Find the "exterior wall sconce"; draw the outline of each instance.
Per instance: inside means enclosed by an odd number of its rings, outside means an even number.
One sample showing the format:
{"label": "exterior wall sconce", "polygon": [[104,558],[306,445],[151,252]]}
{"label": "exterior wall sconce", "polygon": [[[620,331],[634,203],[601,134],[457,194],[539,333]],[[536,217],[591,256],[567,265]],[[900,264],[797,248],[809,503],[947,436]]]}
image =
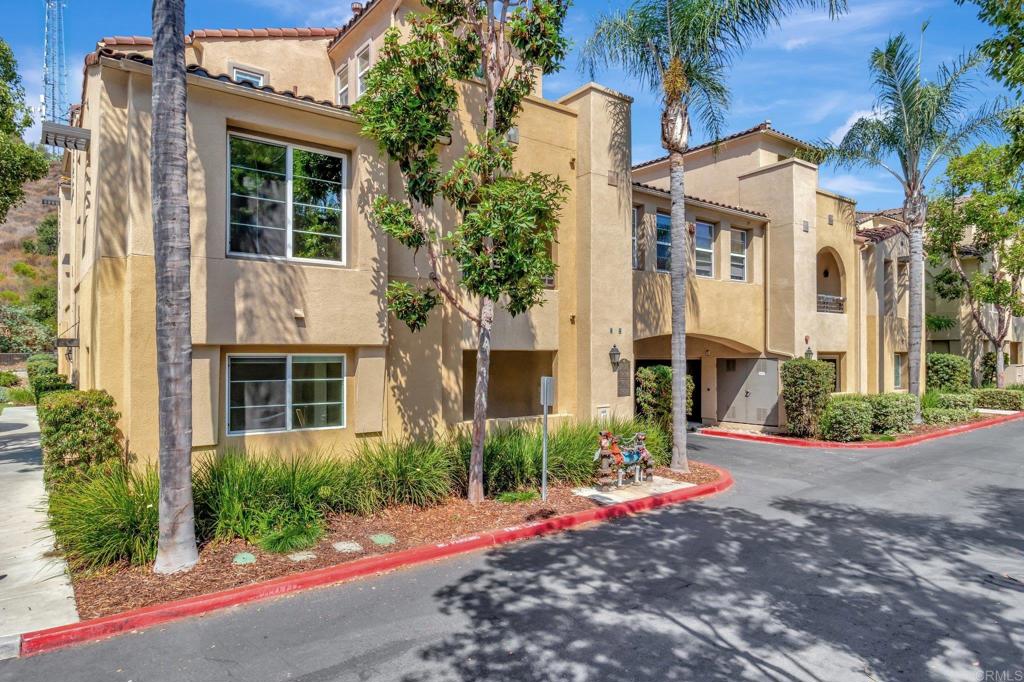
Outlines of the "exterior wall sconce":
{"label": "exterior wall sconce", "polygon": [[609,356],[613,370],[618,370],[619,365],[621,358],[621,351],[614,343],[609,352]]}
{"label": "exterior wall sconce", "polygon": [[809,360],[813,359],[814,355],[814,353],[810,346],[809,345],[805,351],[804,356],[804,357]]}

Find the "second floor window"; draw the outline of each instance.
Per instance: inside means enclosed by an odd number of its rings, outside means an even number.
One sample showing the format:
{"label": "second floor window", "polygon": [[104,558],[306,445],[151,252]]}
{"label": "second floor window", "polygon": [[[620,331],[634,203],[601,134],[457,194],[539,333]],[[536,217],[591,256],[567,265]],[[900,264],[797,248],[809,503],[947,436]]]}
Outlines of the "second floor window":
{"label": "second floor window", "polygon": [[731,231],[730,252],[730,279],[734,281],[747,281],[747,251],[748,233],[744,230],[738,230],[734,229]]}
{"label": "second floor window", "polygon": [[715,225],[698,221],[695,230],[695,274],[702,277],[714,277],[714,247]]}
{"label": "second floor window", "polygon": [[639,255],[640,256],[638,245],[638,235],[641,225],[642,212],[640,206],[634,206],[632,213],[632,266],[635,270],[641,268]]}
{"label": "second floor window", "polygon": [[337,105],[346,106],[350,104],[349,91],[349,80],[348,65],[347,62],[337,74]]}
{"label": "second floor window", "polygon": [[659,212],[656,214],[656,269],[662,271],[669,271],[671,268],[671,215]]}
{"label": "second floor window", "polygon": [[241,82],[250,83],[256,87],[262,87],[264,84],[264,75],[261,73],[238,68],[234,68],[232,76],[234,80]]}
{"label": "second floor window", "polygon": [[231,254],[268,256],[343,263],[345,254],[343,185],[345,172],[344,157],[288,145],[233,135],[229,138],[230,174],[228,249]]}
{"label": "second floor window", "polygon": [[357,54],[356,60],[357,76],[357,96],[361,96],[366,91],[366,76],[370,68],[370,48],[367,46]]}

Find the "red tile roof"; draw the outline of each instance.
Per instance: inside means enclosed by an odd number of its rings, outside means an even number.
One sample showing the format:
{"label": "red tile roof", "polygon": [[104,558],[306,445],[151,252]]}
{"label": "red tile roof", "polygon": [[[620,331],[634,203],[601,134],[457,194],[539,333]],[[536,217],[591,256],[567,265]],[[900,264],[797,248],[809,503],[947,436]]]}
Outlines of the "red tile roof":
{"label": "red tile roof", "polygon": [[[247,81],[239,81],[226,74],[215,74],[199,65],[192,64],[187,67],[188,74],[220,81],[293,99],[307,102],[340,110],[348,111],[351,109],[346,105],[338,105],[329,101],[317,99],[307,95],[300,95],[296,92],[289,90],[278,90],[269,86],[258,87]],[[153,64],[152,58],[144,54],[118,52],[108,48],[102,48],[87,55],[85,60],[86,66],[97,64],[101,58],[130,61],[150,66]]]}
{"label": "red tile roof", "polygon": [[858,224],[866,221],[876,216],[879,216],[898,221],[903,222],[903,209],[901,207],[872,211],[856,211],[856,220]]}
{"label": "red tile roof", "polygon": [[362,9],[358,12],[353,12],[352,16],[339,28],[337,34],[332,41],[328,44],[327,49],[329,51],[341,40],[345,33],[349,30],[376,5],[381,4],[378,0],[368,0],[362,4]]}
{"label": "red tile roof", "polygon": [[[725,209],[736,211],[767,219],[767,214],[754,210],[726,204],[690,195],[685,195],[685,199],[719,207]],[[634,186],[650,192],[669,197],[671,196],[670,192],[644,183],[636,182],[632,182]]]}
{"label": "red tile roof", "polygon": [[899,234],[906,234],[907,232],[902,223],[883,227],[871,228],[860,230],[856,233],[856,237],[861,237],[872,243],[877,243],[883,241]]}
{"label": "red tile roof", "polygon": [[[727,141],[743,137],[761,131],[770,131],[776,135],[787,139],[801,146],[810,148],[815,146],[810,143],[777,130],[773,129],[770,121],[765,121],[752,127],[700,145],[688,148],[686,153],[692,152],[715,146]],[[641,168],[664,161],[669,158],[667,155],[633,165],[633,169]]]}
{"label": "red tile roof", "polygon": [[[316,37],[333,38],[339,34],[340,29],[336,27],[284,27],[280,28],[250,28],[196,29],[185,36],[186,43],[191,43],[194,39],[215,38],[297,38]],[[132,36],[110,36],[102,38],[98,44],[103,47],[125,47],[129,46],[142,47],[152,47],[153,41],[150,36],[130,35]]]}

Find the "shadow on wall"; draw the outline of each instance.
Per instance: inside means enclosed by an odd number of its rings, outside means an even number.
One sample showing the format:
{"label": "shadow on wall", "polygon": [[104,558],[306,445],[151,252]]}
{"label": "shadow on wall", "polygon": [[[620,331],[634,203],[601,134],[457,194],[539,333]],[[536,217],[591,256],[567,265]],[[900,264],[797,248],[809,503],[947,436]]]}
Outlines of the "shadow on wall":
{"label": "shadow on wall", "polygon": [[[951,665],[967,675],[982,670],[1019,670],[1024,651],[1021,644],[1020,585],[993,573],[984,556],[1017,554],[1024,541],[1024,490],[987,487],[970,492],[981,521],[971,524],[933,516],[798,499],[777,499],[766,516],[735,507],[692,504],[490,553],[481,567],[434,594],[442,613],[469,620],[441,643],[417,651],[428,670],[406,676],[407,682],[438,679],[475,680],[579,679],[631,682],[635,680],[825,680],[842,678],[948,680]],[[938,581],[924,578],[917,570],[925,562],[943,574]]]}
{"label": "shadow on wall", "polygon": [[[671,335],[672,325],[671,287],[668,274],[651,271],[634,271],[632,280],[634,288],[633,304],[634,310],[634,335],[636,340],[663,335]],[[686,295],[686,316],[688,332],[692,333],[700,324],[701,307],[693,272],[693,259],[691,259]],[[638,244],[638,248],[646,253],[646,247]],[[649,230],[644,230],[642,234],[646,237]]]}

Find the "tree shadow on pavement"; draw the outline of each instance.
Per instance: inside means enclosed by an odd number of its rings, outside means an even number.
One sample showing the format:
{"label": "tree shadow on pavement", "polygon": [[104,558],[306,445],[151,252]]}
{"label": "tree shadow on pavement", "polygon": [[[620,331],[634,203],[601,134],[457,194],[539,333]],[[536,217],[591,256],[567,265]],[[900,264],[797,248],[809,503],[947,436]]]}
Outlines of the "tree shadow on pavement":
{"label": "tree shadow on pavement", "polygon": [[1000,561],[1014,563],[1019,578],[1024,537],[1024,490],[988,487],[968,492],[977,522],[957,522],[950,518],[799,499],[776,499],[767,515],[727,506],[684,505],[491,553],[485,566],[434,594],[444,613],[469,619],[469,624],[440,643],[418,651],[425,669],[406,680],[697,680],[980,679],[980,670],[1017,671],[1024,660],[1024,600],[1011,581],[990,580]]}

